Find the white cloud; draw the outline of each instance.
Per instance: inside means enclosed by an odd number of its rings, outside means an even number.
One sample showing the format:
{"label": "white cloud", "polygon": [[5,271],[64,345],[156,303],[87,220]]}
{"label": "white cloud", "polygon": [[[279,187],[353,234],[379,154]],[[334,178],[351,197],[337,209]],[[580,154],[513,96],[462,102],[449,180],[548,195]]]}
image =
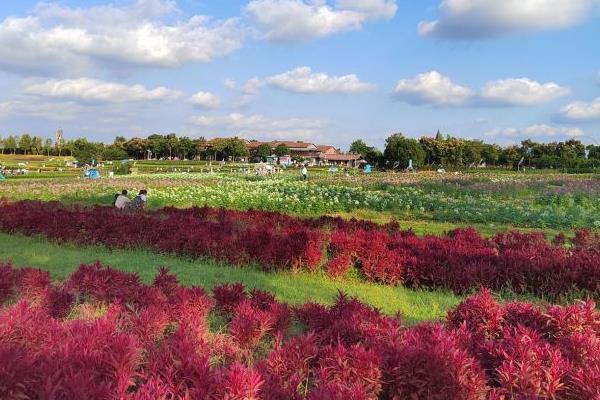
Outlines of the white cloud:
{"label": "white cloud", "polygon": [[570,94],[570,90],[553,82],[543,84],[526,78],[513,78],[488,82],[481,91],[481,98],[492,103],[511,105],[518,105],[529,106],[542,104],[566,95]]}
{"label": "white cloud", "polygon": [[243,86],[241,87],[241,91],[243,95],[252,95],[250,96],[258,95],[260,87],[263,86],[263,83],[258,77],[254,77],[245,82]]}
{"label": "white cloud", "polygon": [[229,89],[234,90],[236,89],[237,84],[235,80],[230,78],[228,78],[223,81],[224,86]]}
{"label": "white cloud", "polygon": [[365,22],[376,20],[384,20],[391,19],[397,11],[396,0],[338,0],[332,5],[328,4],[326,0],[251,0],[245,10],[264,32],[266,38],[273,40],[288,41],[298,41],[327,36],[341,32],[360,29]]}
{"label": "white cloud", "polygon": [[97,64],[111,65],[174,67],[190,62],[209,62],[241,47],[244,34],[237,20],[214,21],[204,16],[194,16],[189,19],[168,24],[165,20],[172,20],[177,15],[174,1],[160,0],[138,0],[132,4],[123,6],[111,5],[82,8],[70,8],[55,4],[42,3],[27,17],[9,17],[0,22],[0,68],[20,72],[34,71],[43,72],[64,72],[74,70],[80,71]]}
{"label": "white cloud", "polygon": [[346,94],[364,92],[374,89],[374,85],[363,82],[354,74],[341,76],[330,76],[326,74],[313,72],[310,67],[299,67],[281,74],[266,78],[266,82],[271,86],[288,91],[300,93],[331,93]]}
{"label": "white cloud", "polygon": [[419,35],[445,39],[478,39],[516,32],[566,28],[582,22],[590,13],[594,6],[598,4],[598,0],[453,0],[442,0],[439,10],[439,16],[437,20],[420,22],[418,28]]}
{"label": "white cloud", "polygon": [[337,9],[354,11],[362,13],[366,18],[373,19],[390,19],[394,17],[398,9],[398,7],[395,0],[337,0],[335,4]]}
{"label": "white cloud", "polygon": [[403,79],[399,81],[392,94],[395,99],[415,105],[448,106],[530,106],[539,105],[569,94],[570,90],[553,82],[542,83],[526,78],[512,78],[487,82],[479,93],[467,87],[456,84],[448,77],[443,75],[436,71],[431,71],[420,75],[412,79]]}
{"label": "white cloud", "polygon": [[494,138],[513,138],[511,139],[520,138],[545,138],[545,139],[561,137],[572,138],[584,136],[585,134],[582,129],[575,127],[559,127],[542,124],[536,124],[528,127],[519,129],[517,128],[498,128],[487,132],[486,136]]}
{"label": "white cloud", "polygon": [[294,137],[303,140],[311,140],[320,135],[320,131],[324,124],[322,121],[296,118],[274,119],[260,114],[253,114],[231,113],[231,114],[220,116],[196,116],[191,118],[190,122],[196,126],[208,128],[220,128],[228,131],[228,133],[248,138],[274,139],[278,139]]}
{"label": "white cloud", "polygon": [[199,91],[190,98],[190,101],[193,105],[204,108],[217,108],[220,104],[220,100],[217,96],[212,93],[203,91]]}
{"label": "white cloud", "polygon": [[141,85],[127,85],[86,78],[79,79],[51,80],[40,83],[32,83],[25,86],[23,92],[26,94],[53,98],[74,100],[78,101],[96,103],[121,103],[151,101],[171,100],[181,96],[180,92],[164,87],[160,87],[153,89],[148,89]]}
{"label": "white cloud", "polygon": [[0,103],[0,117],[13,115],[20,116],[41,118],[49,120],[59,121],[72,120],[83,115],[87,110],[84,106],[76,102],[71,101],[63,102],[50,102],[38,101],[32,102],[31,99],[18,98],[12,100]]}
{"label": "white cloud", "polygon": [[398,100],[407,102],[408,104],[419,105],[426,104],[436,106],[456,106],[465,105],[474,95],[473,91],[463,86],[458,85],[454,83],[447,77],[436,71],[432,71],[418,75],[415,79],[403,79],[398,82],[393,92],[393,97]]}
{"label": "white cloud", "polygon": [[561,117],[568,120],[579,121],[585,121],[600,120],[600,96],[594,100],[590,102],[586,102],[580,101],[571,103],[562,108],[560,113]]}

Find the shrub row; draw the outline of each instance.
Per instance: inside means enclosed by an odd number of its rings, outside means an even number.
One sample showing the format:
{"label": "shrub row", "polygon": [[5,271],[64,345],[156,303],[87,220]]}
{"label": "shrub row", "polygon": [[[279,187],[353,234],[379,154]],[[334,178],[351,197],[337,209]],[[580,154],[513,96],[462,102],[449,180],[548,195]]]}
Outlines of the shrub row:
{"label": "shrub row", "polygon": [[586,231],[578,231],[570,246],[565,246],[565,235],[558,235],[552,244],[546,241],[542,233],[506,232],[487,240],[472,229],[459,229],[442,236],[417,236],[410,231],[402,231],[397,224],[378,225],[370,222],[324,217],[316,219],[300,219],[278,213],[259,211],[239,211],[210,208],[177,209],[173,208],[130,214],[106,207],[84,208],[68,208],[60,203],[26,202],[0,203],[0,231],[17,232],[29,235],[42,234],[55,240],[89,244],[100,244],[120,248],[142,247],[192,258],[209,258],[237,265],[257,264],[267,270],[307,268],[313,270],[324,267],[329,275],[336,277],[356,268],[366,280],[394,285],[401,284],[409,287],[446,288],[463,294],[483,286],[496,290],[508,288],[518,293],[526,292],[553,298],[572,291],[586,292],[595,296],[600,292],[600,236]]}
{"label": "shrub row", "polygon": [[33,268],[15,269],[8,265],[0,266],[0,399],[145,399],[318,400],[417,399],[471,400],[525,399],[590,400],[600,397],[600,314],[591,300],[564,307],[552,306],[543,309],[524,301],[499,305],[486,290],[465,300],[448,314],[447,321],[404,327],[399,316],[387,316],[357,300],[340,295],[332,307],[309,303],[294,308],[279,302],[270,294],[256,289],[249,291],[241,284],[226,284],[213,288],[213,297],[198,287],[182,287],[167,269],[161,269],[151,285],[142,284],[137,276],[96,264],[84,265],[58,286],[51,284],[48,273]]}

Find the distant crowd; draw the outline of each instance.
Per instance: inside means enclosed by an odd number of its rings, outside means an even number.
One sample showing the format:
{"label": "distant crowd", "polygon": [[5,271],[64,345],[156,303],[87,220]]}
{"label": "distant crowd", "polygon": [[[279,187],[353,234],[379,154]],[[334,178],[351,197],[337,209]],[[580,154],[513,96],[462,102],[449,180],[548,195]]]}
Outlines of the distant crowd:
{"label": "distant crowd", "polygon": [[139,191],[138,195],[131,199],[128,194],[128,190],[122,190],[122,192],[114,195],[113,204],[117,209],[128,210],[140,210],[144,209],[147,201],[147,190],[143,189]]}

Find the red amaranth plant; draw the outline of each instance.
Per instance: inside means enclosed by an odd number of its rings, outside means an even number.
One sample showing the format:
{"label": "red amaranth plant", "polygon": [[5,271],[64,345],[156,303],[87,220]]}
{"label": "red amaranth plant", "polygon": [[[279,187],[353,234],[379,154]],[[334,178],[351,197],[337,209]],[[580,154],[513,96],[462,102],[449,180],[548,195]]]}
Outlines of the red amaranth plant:
{"label": "red amaranth plant", "polygon": [[424,398],[422,399],[478,400],[483,398],[487,390],[485,375],[478,363],[466,351],[462,349],[458,337],[451,332],[446,331],[442,325],[422,325],[405,333],[403,340],[391,349],[386,356],[384,372],[384,379],[387,383],[386,389],[389,398],[397,399]]}
{"label": "red amaranth plant", "polygon": [[495,301],[490,291],[486,289],[482,289],[479,294],[469,297],[456,307],[448,312],[448,323],[449,327],[456,329],[460,328],[464,324],[473,334],[482,339],[489,339],[498,337],[502,330],[503,318],[503,311],[499,304]]}

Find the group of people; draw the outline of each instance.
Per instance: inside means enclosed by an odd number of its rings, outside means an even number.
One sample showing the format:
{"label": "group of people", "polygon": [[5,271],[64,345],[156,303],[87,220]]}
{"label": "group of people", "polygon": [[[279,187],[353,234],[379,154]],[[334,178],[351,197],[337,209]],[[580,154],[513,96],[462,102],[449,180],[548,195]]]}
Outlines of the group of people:
{"label": "group of people", "polygon": [[147,190],[143,189],[139,191],[137,196],[132,199],[128,196],[128,190],[123,190],[120,194],[118,193],[114,195],[113,204],[117,209],[130,210],[141,210],[145,207],[147,200]]}

